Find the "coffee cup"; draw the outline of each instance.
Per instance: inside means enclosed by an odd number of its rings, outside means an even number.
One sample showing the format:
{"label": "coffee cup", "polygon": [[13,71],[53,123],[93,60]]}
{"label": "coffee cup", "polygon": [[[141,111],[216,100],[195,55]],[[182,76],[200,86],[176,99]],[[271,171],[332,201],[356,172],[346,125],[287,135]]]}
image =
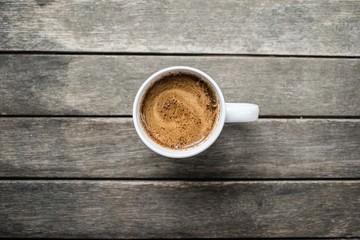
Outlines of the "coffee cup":
{"label": "coffee cup", "polygon": [[[247,103],[225,103],[225,101],[221,90],[214,80],[208,75],[199,69],[183,66],[175,66],[160,70],[149,77],[142,85],[138,91],[135,98],[133,108],[133,119],[136,131],[139,136],[146,146],[155,152],[161,155],[172,158],[184,158],[194,156],[202,152],[212,145],[220,135],[225,123],[236,123],[256,121],[258,119],[259,111],[259,105]],[[168,147],[156,140],[154,136],[150,134],[146,128],[146,124],[143,123],[144,119],[142,107],[147,99],[144,97],[154,84],[165,79],[169,76],[180,76],[178,75],[192,76],[210,87],[216,98],[216,117],[213,126],[202,140],[197,142],[189,147],[179,148],[179,149]]]}

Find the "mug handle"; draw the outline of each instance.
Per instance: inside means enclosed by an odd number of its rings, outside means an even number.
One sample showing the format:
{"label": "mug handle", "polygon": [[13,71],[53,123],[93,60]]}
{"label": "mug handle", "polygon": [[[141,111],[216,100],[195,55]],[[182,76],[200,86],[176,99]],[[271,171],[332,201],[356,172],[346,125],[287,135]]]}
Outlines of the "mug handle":
{"label": "mug handle", "polygon": [[225,106],[226,111],[225,116],[225,123],[244,122],[248,122],[255,121],[258,119],[259,113],[259,106],[255,104],[245,103],[226,103]]}

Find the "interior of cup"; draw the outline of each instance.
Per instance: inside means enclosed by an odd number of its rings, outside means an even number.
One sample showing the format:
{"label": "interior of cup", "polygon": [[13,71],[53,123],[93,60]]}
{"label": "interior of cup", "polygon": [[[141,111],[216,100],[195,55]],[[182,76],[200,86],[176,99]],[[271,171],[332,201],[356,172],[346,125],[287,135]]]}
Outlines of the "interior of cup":
{"label": "interior of cup", "polygon": [[[162,155],[169,157],[176,158],[180,158],[189,157],[197,154],[203,151],[209,147],[217,138],[221,131],[223,127],[225,119],[225,104],[223,96],[219,87],[212,78],[200,70],[188,67],[173,67],[165,69],[159,71],[148,78],[141,87],[135,99],[133,112],[135,127],[140,137],[147,146],[154,151]],[[163,146],[159,144],[149,137],[141,122],[141,105],[144,95],[151,86],[156,82],[166,76],[175,74],[189,74],[194,75],[199,78],[210,86],[216,95],[218,99],[219,109],[219,113],[217,118],[215,127],[213,128],[211,133],[207,137],[207,138],[196,145],[188,148],[180,149],[171,149]]]}

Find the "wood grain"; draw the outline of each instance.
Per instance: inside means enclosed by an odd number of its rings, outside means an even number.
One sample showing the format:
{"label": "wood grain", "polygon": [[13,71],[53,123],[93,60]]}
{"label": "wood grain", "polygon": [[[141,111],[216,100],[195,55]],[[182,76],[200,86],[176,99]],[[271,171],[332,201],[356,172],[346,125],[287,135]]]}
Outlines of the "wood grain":
{"label": "wood grain", "polygon": [[87,55],[83,56],[75,55],[7,55],[0,55],[0,114],[5,115],[131,115],[133,101],[137,91],[143,82],[153,73],[163,68],[176,65],[186,65],[198,68],[206,72],[216,80],[223,91],[226,102],[253,102],[259,104],[261,115],[334,116],[360,116],[360,59],[275,58],[263,57],[216,57],[156,56],[101,56]]}
{"label": "wood grain", "polygon": [[165,178],[176,179],[200,179],[257,178],[360,178],[360,120],[294,119],[290,120],[276,119],[262,119],[255,123],[239,124],[226,124],[224,129],[218,140],[205,152],[195,157],[184,159],[171,159],[160,156],[150,150],[142,143],[135,130],[131,118],[0,118],[0,177],[33,177],[88,178],[86,177],[153,179]]}
{"label": "wood grain", "polygon": [[276,182],[173,182],[161,181],[131,182],[123,181],[0,181],[1,192],[0,199],[1,220],[0,236],[6,237],[107,238],[121,238],[234,237],[344,237],[359,236],[360,214],[360,181],[334,181],[316,182],[312,181]]}
{"label": "wood grain", "polygon": [[242,1],[230,0],[218,1],[214,0],[186,1],[165,0],[154,2],[139,0],[116,0],[112,1],[98,0],[47,1],[43,0],[29,1],[23,0],[15,1],[5,0],[0,3],[0,50],[62,51],[119,52],[205,53],[249,54],[338,55],[360,56],[360,3],[356,0],[325,0],[321,1],[303,0],[293,0],[285,2],[281,0],[260,1],[246,0]]}

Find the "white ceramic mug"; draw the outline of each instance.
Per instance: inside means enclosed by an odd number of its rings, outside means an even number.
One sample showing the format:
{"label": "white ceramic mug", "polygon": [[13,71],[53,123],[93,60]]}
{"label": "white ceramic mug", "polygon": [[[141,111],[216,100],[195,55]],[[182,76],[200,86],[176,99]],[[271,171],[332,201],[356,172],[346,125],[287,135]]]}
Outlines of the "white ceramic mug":
{"label": "white ceramic mug", "polygon": [[[197,69],[183,66],[177,66],[171,67],[159,71],[150,76],[142,85],[136,95],[133,107],[133,119],[136,131],[144,143],[152,150],[164,156],[174,158],[182,158],[194,156],[202,152],[214,143],[223,129],[224,123],[245,122],[250,122],[258,119],[259,111],[258,105],[246,103],[225,103],[223,95],[219,87],[211,77],[205,73]],[[211,85],[217,95],[219,102],[219,109],[220,109],[217,123],[212,132],[207,138],[207,139],[195,146],[190,148],[177,150],[164,147],[155,142],[148,136],[141,123],[140,105],[144,94],[148,88],[153,83],[167,75],[173,74],[176,73],[186,73],[194,75]]]}

